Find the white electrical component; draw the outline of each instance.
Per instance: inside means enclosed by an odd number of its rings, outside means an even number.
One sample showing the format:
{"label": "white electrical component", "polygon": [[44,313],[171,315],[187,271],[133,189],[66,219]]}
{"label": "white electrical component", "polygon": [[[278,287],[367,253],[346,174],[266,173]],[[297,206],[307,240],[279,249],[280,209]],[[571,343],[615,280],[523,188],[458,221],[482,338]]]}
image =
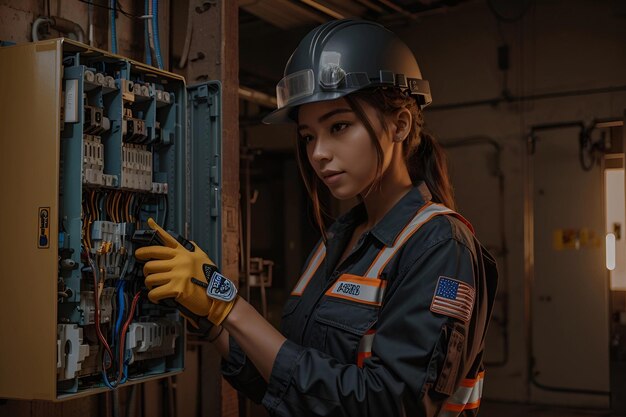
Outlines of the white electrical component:
{"label": "white electrical component", "polygon": [[82,182],[85,184],[89,184],[104,185],[103,171],[104,165],[103,154],[104,156],[104,150],[103,145],[99,136],[85,135],[83,137],[83,159]]}
{"label": "white electrical component", "polygon": [[78,96],[78,80],[72,79],[65,80],[64,108],[64,123],[75,123],[79,121],[79,102],[80,98]]}
{"label": "white electrical component", "polygon": [[161,103],[160,104],[159,108],[160,107],[170,103],[173,101],[173,94],[170,93],[163,90],[155,90],[155,95],[157,100],[157,104]]}
{"label": "white electrical component", "polygon": [[95,221],[92,225],[91,233],[92,243],[92,249],[96,252],[102,252],[100,253],[108,252],[107,245],[111,246],[111,250],[117,250],[119,247],[119,224],[117,223],[106,221]]}
{"label": "white electrical component", "polygon": [[161,343],[160,347],[165,350],[174,352],[175,347],[176,343],[176,339],[180,336],[182,332],[182,328],[180,323],[177,319],[175,315],[171,315],[166,319],[156,319],[155,322],[159,325],[162,330],[161,335]]}
{"label": "white electrical component", "polygon": [[[124,247],[126,232],[127,234],[127,223],[117,223],[106,221],[96,221],[92,223],[91,235],[93,248],[97,253],[98,251],[105,253],[112,251],[116,252],[120,250],[123,245]],[[104,248],[107,243],[109,244],[110,248]]]}
{"label": "white electrical component", "polygon": [[[82,313],[84,325],[93,324],[96,322],[96,305],[94,293],[93,291],[80,291],[80,310]],[[109,323],[113,314],[113,297],[115,294],[115,287],[105,287],[100,295],[100,323]]]}
{"label": "white electrical component", "polygon": [[[126,238],[129,228],[128,223],[117,223],[106,221],[95,221],[92,225],[91,232],[92,248],[92,252],[100,257],[99,261],[108,278],[119,278],[126,258],[127,248],[128,243]],[[105,299],[102,303],[104,309]],[[102,298],[106,296],[103,292]]]}
{"label": "white electrical component", "polygon": [[57,324],[57,370],[58,380],[66,380],[74,378],[81,369],[81,364],[89,354],[89,344],[83,344],[83,329],[74,324]]}
{"label": "white electrical component", "polygon": [[[84,325],[95,324],[95,300],[93,291],[80,291],[80,309],[82,313],[83,323]],[[115,293],[115,287],[107,287],[102,290],[99,303],[100,309],[100,323],[107,323],[111,321],[113,308],[112,300]]]}
{"label": "white electrical component", "polygon": [[118,185],[118,176],[116,175],[103,174],[104,185],[111,187],[117,187]]}
{"label": "white electrical component", "polygon": [[167,194],[168,192],[168,184],[166,183],[161,183],[153,182],[152,185],[152,193],[159,194]]}
{"label": "white electrical component", "polygon": [[99,135],[110,129],[110,120],[104,116],[104,109],[102,108],[88,105],[84,105],[84,110],[85,116],[84,121],[83,132],[86,134]]}
{"label": "white electrical component", "polygon": [[124,113],[122,127],[122,134],[126,142],[134,143],[137,142],[141,142],[148,138],[147,128],[144,120],[133,117],[132,109],[128,108],[124,108]]}
{"label": "white electrical component", "polygon": [[84,80],[89,83],[94,83],[95,81],[95,73],[89,70],[85,70],[84,75]]}
{"label": "white electrical component", "polygon": [[93,71],[87,70],[85,70],[83,74],[83,81],[84,79],[83,90],[86,92],[93,90],[99,86],[96,82],[96,75]]}
{"label": "white electrical component", "polygon": [[152,187],[152,152],[145,150],[141,150],[140,153],[142,162],[140,166],[141,171],[141,189],[143,190],[150,191]]}
{"label": "white electrical component", "polygon": [[95,308],[94,291],[80,291],[80,309],[82,313],[83,323],[88,324],[95,324]]}
{"label": "white electrical component", "polygon": [[123,100],[130,102],[134,102],[135,100],[134,94],[133,92],[134,88],[134,84],[132,81],[124,79],[119,79],[121,80],[117,80],[117,84],[118,88],[122,91],[122,96]]}
{"label": "white electrical component", "polygon": [[171,354],[175,350],[177,338],[182,334],[182,327],[175,315],[162,319],[157,319],[153,321],[148,321],[131,323],[126,338],[126,349],[131,351],[131,365],[135,360],[146,359]]}
{"label": "white electrical component", "polygon": [[141,145],[124,144],[122,148],[122,187],[147,191],[152,191],[152,152],[147,150],[145,146]]}
{"label": "white electrical component", "polygon": [[95,76],[95,83],[101,86],[105,86],[106,85],[105,80],[105,75],[101,73],[96,73]]}
{"label": "white electrical component", "polygon": [[100,298],[100,323],[108,323],[111,321],[113,309],[113,303],[112,301],[115,294],[115,287],[107,287],[102,290]]}
{"label": "white electrical component", "polygon": [[116,83],[114,78],[110,76],[106,76],[105,79],[105,86],[109,88],[114,89],[116,88]]}

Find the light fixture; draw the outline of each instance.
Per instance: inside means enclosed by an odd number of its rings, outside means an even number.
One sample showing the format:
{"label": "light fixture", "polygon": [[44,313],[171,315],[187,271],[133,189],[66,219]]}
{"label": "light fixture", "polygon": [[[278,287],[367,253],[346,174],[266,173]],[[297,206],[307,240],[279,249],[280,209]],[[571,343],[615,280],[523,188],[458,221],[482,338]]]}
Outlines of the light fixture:
{"label": "light fixture", "polygon": [[610,233],[606,235],[606,268],[611,271],[615,269],[616,265],[616,238],[614,233]]}

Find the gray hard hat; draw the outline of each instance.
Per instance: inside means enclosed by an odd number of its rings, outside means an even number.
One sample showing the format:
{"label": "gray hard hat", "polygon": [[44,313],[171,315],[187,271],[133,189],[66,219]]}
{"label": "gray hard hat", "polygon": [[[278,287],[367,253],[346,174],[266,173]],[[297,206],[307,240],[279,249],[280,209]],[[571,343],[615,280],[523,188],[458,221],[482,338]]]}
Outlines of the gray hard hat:
{"label": "gray hard hat", "polygon": [[331,21],[319,26],[307,34],[290,57],[285,68],[284,77],[276,86],[278,108],[263,119],[266,124],[293,122],[293,110],[303,104],[336,99],[361,89],[378,86],[399,87],[415,97],[421,109],[432,102],[428,81],[422,79],[419,67],[411,50],[393,33],[377,23],[368,21],[346,19]]}

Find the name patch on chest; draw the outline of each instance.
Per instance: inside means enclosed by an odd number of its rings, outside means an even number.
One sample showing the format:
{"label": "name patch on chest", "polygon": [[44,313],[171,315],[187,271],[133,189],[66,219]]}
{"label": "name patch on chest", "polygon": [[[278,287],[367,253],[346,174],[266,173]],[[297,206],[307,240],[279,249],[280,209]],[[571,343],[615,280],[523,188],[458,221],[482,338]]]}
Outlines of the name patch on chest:
{"label": "name patch on chest", "polygon": [[341,298],[361,303],[380,306],[383,299],[386,281],[362,277],[348,274],[344,274],[338,279],[326,293],[327,296]]}
{"label": "name patch on chest", "polygon": [[341,294],[341,293],[349,295],[357,296],[360,294],[361,286],[360,284],[340,283],[338,283],[336,287],[336,293]]}

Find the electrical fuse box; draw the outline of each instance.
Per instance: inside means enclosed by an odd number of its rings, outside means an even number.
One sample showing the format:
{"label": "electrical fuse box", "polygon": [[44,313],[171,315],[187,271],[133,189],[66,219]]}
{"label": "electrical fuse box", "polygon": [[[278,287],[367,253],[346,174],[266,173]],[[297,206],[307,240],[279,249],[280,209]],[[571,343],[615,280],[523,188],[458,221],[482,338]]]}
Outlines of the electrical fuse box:
{"label": "electrical fuse box", "polygon": [[181,372],[184,368],[185,339],[184,320],[173,307],[148,302],[141,263],[133,255],[139,243],[133,240],[134,231],[145,230],[150,217],[167,230],[172,230],[199,244],[218,264],[221,259],[221,142],[220,85],[217,81],[188,87],[183,77],[65,39],[59,39],[0,48],[0,187],[5,192],[0,211],[0,249],[3,261],[0,270],[0,294],[6,295],[0,305],[0,370],[0,398],[60,400],[97,393],[125,384],[132,384]]}

